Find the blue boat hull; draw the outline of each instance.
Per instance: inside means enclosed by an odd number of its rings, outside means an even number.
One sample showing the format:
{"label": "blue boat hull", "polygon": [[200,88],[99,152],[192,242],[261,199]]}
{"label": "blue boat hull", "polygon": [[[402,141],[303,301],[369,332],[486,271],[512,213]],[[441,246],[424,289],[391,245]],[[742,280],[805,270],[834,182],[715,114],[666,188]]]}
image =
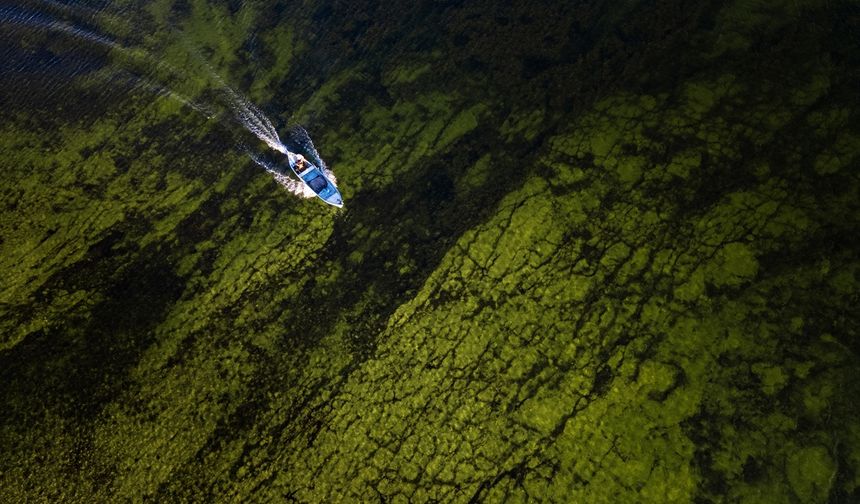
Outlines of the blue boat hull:
{"label": "blue boat hull", "polygon": [[296,155],[288,151],[287,155],[290,167],[299,179],[312,191],[321,199],[328,204],[339,208],[343,207],[343,198],[339,191],[332,181],[326,176],[323,170],[307,160],[305,160],[305,168],[301,173],[297,172],[295,167],[297,158]]}

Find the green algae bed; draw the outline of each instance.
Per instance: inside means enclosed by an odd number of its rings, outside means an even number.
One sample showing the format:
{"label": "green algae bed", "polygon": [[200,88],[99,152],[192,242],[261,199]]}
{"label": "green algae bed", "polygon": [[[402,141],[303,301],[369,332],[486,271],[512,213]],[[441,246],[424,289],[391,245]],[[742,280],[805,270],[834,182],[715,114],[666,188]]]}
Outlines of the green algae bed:
{"label": "green algae bed", "polygon": [[[135,48],[135,52],[97,54],[86,79],[69,77],[61,97],[42,88],[1,85],[0,148],[0,502],[766,502],[860,502],[860,109],[860,8],[855,1],[613,2],[400,2],[158,2],[121,2],[135,17],[102,15],[97,28]],[[106,74],[144,71],[146,53],[191,70],[184,80],[168,82],[176,91],[205,102],[213,83],[187,58],[190,45],[279,124],[302,122],[337,175],[347,204],[342,211],[288,194],[236,147],[252,138],[146,89],[105,93]],[[20,48],[66,57],[64,46],[43,35]]]}

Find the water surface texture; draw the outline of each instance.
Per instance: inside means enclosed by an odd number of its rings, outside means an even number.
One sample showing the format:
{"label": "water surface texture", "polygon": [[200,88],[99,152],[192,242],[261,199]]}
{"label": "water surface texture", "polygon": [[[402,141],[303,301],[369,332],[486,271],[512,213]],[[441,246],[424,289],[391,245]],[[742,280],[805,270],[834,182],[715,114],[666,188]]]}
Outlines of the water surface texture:
{"label": "water surface texture", "polygon": [[[0,502],[714,502],[860,502],[860,163],[860,6],[853,0],[691,2],[603,1],[171,1],[23,0],[0,7]],[[292,194],[264,168],[282,160],[273,139],[301,123],[337,179],[346,204],[342,210]]]}

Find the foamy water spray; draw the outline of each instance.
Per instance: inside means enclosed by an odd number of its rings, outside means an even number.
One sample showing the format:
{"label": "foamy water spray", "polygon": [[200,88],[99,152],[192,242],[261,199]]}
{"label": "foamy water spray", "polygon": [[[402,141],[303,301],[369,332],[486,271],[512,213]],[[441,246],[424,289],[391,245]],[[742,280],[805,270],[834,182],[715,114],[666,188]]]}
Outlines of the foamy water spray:
{"label": "foamy water spray", "polygon": [[229,102],[237,121],[271,148],[283,154],[287,154],[287,148],[281,141],[276,129],[268,118],[262,111],[232,88],[207,64],[207,68],[222,90]]}
{"label": "foamy water spray", "polygon": [[257,164],[266,170],[273,177],[275,181],[287,190],[297,196],[308,199],[317,196],[314,192],[303,183],[293,177],[286,175],[275,166],[255,154],[248,152],[249,157]]}
{"label": "foamy water spray", "polygon": [[[195,56],[204,66],[212,78],[218,85],[229,105],[237,121],[272,149],[287,156],[288,149],[281,140],[276,129],[266,115],[261,110],[226,83],[209,63],[204,60],[197,50],[188,47],[189,52]],[[253,153],[248,152],[249,157],[256,163],[272,175],[276,182],[290,192],[302,198],[312,198],[316,195],[307,185],[293,178]],[[329,180],[336,186],[337,182],[335,175],[320,159],[319,168],[324,172]],[[309,147],[318,160],[320,158],[312,144]]]}

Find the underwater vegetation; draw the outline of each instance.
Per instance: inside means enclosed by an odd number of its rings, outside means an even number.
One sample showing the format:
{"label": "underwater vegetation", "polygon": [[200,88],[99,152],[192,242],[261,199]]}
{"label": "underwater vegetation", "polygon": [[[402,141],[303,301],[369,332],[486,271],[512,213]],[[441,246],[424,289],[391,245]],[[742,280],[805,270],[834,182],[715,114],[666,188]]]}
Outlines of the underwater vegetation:
{"label": "underwater vegetation", "polygon": [[849,1],[619,2],[424,2],[380,5],[375,2],[120,2],[93,19],[91,29],[189,72],[158,81],[200,104],[213,95],[211,77],[187,56],[192,45],[215,70],[280,124],[303,123],[337,176],[347,205],[342,211],[288,194],[236,146],[253,140],[169,97],[136,86],[104,86],[119,72],[147,72],[143,58],[94,48],[75,72],[61,73],[72,49],[44,33],[29,34],[20,51],[54,76],[0,73],[0,160],[0,501],[313,502],[857,502],[860,498],[860,253],[860,119],[856,83],[860,81],[860,9]]}

